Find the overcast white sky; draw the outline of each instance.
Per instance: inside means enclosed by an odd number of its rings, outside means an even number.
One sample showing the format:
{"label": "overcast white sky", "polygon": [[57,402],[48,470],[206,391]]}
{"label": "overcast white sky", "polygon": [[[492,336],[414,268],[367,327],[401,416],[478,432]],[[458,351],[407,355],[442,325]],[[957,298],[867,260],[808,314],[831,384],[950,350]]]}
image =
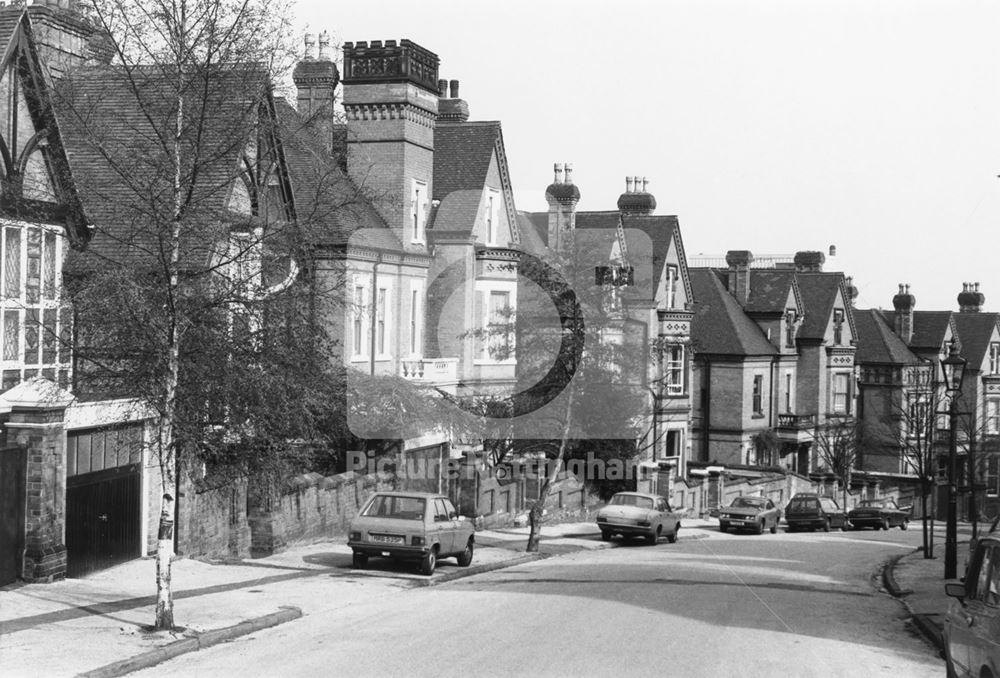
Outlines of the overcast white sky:
{"label": "overcast white sky", "polygon": [[554,162],[573,162],[583,210],[614,210],[626,175],[647,175],[661,214],[678,214],[689,258],[741,248],[765,255],[837,247],[825,268],[853,275],[860,292],[859,307],[890,307],[899,282],[909,282],[919,310],[955,309],[962,282],[981,282],[987,310],[1000,311],[1000,178],[1000,2],[953,0],[719,0],[600,2],[594,0],[473,2],[393,0],[299,0],[299,20],[313,31],[329,30],[336,42],[408,38],[440,55],[440,78],[458,79],[474,120],[501,120],[518,209],[542,212]]}

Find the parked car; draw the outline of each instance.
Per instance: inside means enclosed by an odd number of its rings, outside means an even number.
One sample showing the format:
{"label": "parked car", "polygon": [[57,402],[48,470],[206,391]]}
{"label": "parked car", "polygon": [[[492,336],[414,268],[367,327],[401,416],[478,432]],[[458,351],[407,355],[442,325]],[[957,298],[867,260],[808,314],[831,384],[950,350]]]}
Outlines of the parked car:
{"label": "parked car", "polygon": [[739,529],[744,528],[754,530],[758,534],[762,534],[765,529],[770,529],[771,533],[776,533],[781,516],[781,511],[769,498],[757,496],[741,496],[735,498],[729,506],[722,509],[719,514],[719,530],[725,533],[729,528]]}
{"label": "parked car", "polygon": [[890,527],[897,526],[903,530],[907,530],[910,517],[910,512],[899,508],[894,500],[889,498],[860,501],[858,506],[848,512],[848,521],[854,529],[861,529],[865,527],[876,529],[888,530]]}
{"label": "parked car", "polygon": [[943,630],[944,650],[948,676],[967,677],[1000,676],[1000,577],[1000,537],[995,533],[989,533],[979,539],[974,550],[963,582],[945,584],[945,593],[957,599],[951,605],[944,619]]}
{"label": "parked car", "polygon": [[650,544],[654,544],[664,535],[670,543],[676,542],[681,524],[679,514],[673,512],[666,499],[655,495],[635,492],[621,492],[614,495],[605,507],[598,511],[597,522],[603,540],[608,541],[616,534],[620,534],[624,540],[636,536],[644,536]]}
{"label": "parked car", "polygon": [[832,528],[848,529],[847,513],[841,508],[833,498],[812,493],[798,493],[792,497],[785,509],[785,519],[790,533],[803,529],[814,530],[818,528],[828,532]]}
{"label": "parked car", "polygon": [[460,515],[447,497],[429,493],[405,492],[378,492],[370,498],[350,525],[348,544],[353,550],[353,566],[360,569],[366,568],[369,557],[374,556],[419,562],[420,572],[426,576],[433,573],[440,558],[455,556],[460,566],[468,566],[474,557],[474,524]]}

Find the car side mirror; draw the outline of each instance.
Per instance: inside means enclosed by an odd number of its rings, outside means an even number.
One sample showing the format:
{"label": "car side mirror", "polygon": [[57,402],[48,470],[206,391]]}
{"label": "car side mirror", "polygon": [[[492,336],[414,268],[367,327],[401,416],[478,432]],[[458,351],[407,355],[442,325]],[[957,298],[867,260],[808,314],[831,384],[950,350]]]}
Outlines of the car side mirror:
{"label": "car side mirror", "polygon": [[957,598],[962,605],[965,606],[965,602],[966,588],[964,583],[947,583],[945,586],[945,592],[947,596]]}
{"label": "car side mirror", "polygon": [[466,516],[462,515],[461,515],[457,517],[457,519],[459,522],[463,522],[466,520]]}
{"label": "car side mirror", "polygon": [[450,520],[458,520],[459,517],[458,516],[457,512],[452,512],[449,517]]}

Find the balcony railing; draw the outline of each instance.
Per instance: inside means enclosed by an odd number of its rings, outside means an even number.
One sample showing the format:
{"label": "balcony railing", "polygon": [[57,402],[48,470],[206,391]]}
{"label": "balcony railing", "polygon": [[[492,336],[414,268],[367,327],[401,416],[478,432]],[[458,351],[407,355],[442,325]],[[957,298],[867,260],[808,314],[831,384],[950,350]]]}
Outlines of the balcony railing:
{"label": "balcony railing", "polygon": [[778,414],[778,428],[799,431],[807,430],[815,427],[816,423],[816,416],[813,414]]}
{"label": "balcony railing", "polygon": [[419,358],[417,359],[404,359],[400,361],[402,377],[411,380],[435,384],[450,384],[458,381],[458,358]]}

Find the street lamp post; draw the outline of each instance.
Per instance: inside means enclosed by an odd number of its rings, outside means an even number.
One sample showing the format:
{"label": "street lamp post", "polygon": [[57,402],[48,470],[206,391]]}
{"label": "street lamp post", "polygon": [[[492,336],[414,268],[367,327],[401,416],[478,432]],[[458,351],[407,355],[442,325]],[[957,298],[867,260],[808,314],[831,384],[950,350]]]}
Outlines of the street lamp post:
{"label": "street lamp post", "polygon": [[966,361],[959,355],[957,343],[953,337],[949,347],[949,355],[941,361],[946,390],[949,396],[949,445],[948,468],[948,498],[946,520],[945,559],[944,579],[955,579],[957,575],[957,489],[956,485],[957,463],[957,427],[958,413],[957,400],[960,394]]}

